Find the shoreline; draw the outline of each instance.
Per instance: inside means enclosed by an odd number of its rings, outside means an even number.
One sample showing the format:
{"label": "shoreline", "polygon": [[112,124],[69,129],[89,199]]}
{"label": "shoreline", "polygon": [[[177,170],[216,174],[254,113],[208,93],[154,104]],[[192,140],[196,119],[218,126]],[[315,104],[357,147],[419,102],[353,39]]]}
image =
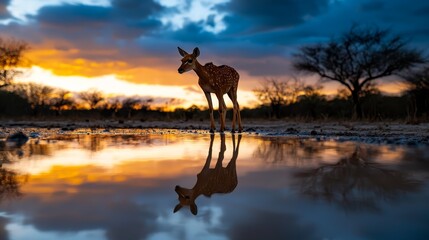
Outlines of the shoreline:
{"label": "shoreline", "polygon": [[[429,123],[422,123],[414,125],[397,122],[368,122],[324,121],[304,122],[281,120],[276,121],[264,120],[253,120],[244,123],[244,134],[266,137],[286,137],[313,138],[317,140],[321,140],[352,141],[373,144],[403,145],[414,146],[429,146]],[[126,121],[108,120],[82,121],[3,121],[0,121],[0,138],[4,138],[15,132],[22,131],[28,135],[30,132],[41,132],[45,135],[82,133],[93,134],[103,134],[114,133],[118,134],[161,133],[209,133],[208,128],[208,122],[202,121],[147,121],[143,122],[130,120]]]}

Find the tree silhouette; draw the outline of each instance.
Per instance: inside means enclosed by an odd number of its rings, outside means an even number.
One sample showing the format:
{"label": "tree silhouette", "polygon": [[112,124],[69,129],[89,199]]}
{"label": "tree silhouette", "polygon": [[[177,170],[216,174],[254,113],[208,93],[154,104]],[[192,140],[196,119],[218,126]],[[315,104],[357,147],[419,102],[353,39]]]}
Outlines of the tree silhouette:
{"label": "tree silhouette", "polygon": [[74,102],[71,96],[71,93],[68,91],[60,89],[56,89],[53,95],[55,95],[53,97],[49,99],[49,103],[51,107],[51,109],[55,110],[57,115],[61,115],[63,109],[71,109]]}
{"label": "tree silhouette", "polygon": [[105,99],[105,98],[102,93],[96,90],[90,90],[86,92],[81,92],[79,95],[82,100],[86,103],[88,103],[91,110],[93,110],[100,106],[100,105]]}
{"label": "tree silhouette", "polygon": [[408,93],[411,97],[411,101],[409,115],[415,120],[419,115],[426,114],[429,116],[429,66],[424,66],[424,67],[411,71],[407,73],[402,76],[409,87]]}
{"label": "tree silhouette", "polygon": [[288,79],[283,81],[277,79],[271,78],[272,79],[267,79],[261,82],[261,86],[253,90],[254,93],[261,103],[269,105],[271,107],[272,113],[276,118],[280,118],[280,110],[282,106],[295,101],[299,93],[303,88],[303,84],[299,80],[295,78]]}
{"label": "tree silhouette", "polygon": [[49,100],[52,96],[54,89],[48,86],[32,83],[27,83],[25,84],[18,84],[12,85],[8,87],[10,90],[23,98],[27,100],[30,105],[34,115],[39,114],[41,110],[49,105]]}
{"label": "tree silhouette", "polygon": [[12,39],[5,39],[0,37],[0,88],[10,85],[16,75],[20,74],[20,71],[15,68],[19,67],[23,62],[23,53],[29,49],[28,44],[23,41]]}
{"label": "tree silhouette", "polygon": [[125,99],[122,102],[122,109],[127,112],[126,113],[127,118],[131,118],[131,114],[133,110],[141,109],[142,105],[142,99],[135,97],[130,97]]}
{"label": "tree silhouette", "polygon": [[294,68],[299,71],[320,75],[322,80],[338,82],[347,88],[351,95],[354,104],[353,115],[354,118],[362,118],[363,114],[361,103],[361,94],[363,89],[369,84],[377,79],[399,73],[425,61],[420,53],[416,50],[406,48],[406,42],[400,35],[392,35],[389,30],[382,30],[378,28],[367,28],[354,25],[348,32],[343,34],[338,38],[332,38],[330,41],[312,46],[305,46],[301,48],[299,53],[295,54],[294,63]]}

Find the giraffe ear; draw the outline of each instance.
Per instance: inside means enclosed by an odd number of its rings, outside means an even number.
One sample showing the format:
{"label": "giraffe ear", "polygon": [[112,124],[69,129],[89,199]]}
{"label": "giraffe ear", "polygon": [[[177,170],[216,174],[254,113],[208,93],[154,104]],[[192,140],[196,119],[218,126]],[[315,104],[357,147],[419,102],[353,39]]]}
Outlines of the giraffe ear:
{"label": "giraffe ear", "polygon": [[184,50],[179,47],[178,48],[179,53],[183,58],[186,54],[187,55],[189,54]]}
{"label": "giraffe ear", "polygon": [[182,205],[181,204],[177,204],[174,209],[173,212],[175,213],[181,209],[182,207]]}
{"label": "giraffe ear", "polygon": [[197,47],[195,48],[194,48],[193,52],[193,56],[196,57],[198,57],[200,55],[200,51],[198,47]]}
{"label": "giraffe ear", "polygon": [[195,203],[192,203],[190,206],[190,210],[193,215],[197,215],[198,211],[198,209]]}

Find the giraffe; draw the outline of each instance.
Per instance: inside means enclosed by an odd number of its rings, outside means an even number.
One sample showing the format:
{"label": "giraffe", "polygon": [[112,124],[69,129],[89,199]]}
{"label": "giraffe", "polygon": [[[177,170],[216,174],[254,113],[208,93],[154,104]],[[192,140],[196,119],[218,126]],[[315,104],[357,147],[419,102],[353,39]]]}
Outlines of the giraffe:
{"label": "giraffe", "polygon": [[220,128],[220,132],[225,131],[225,121],[227,108],[223,98],[223,94],[227,94],[233,103],[233,116],[231,132],[235,133],[235,126],[238,121],[238,132],[242,132],[242,125],[239,105],[237,99],[237,91],[239,79],[239,74],[234,68],[225,65],[217,66],[210,62],[204,65],[204,66],[199,63],[197,59],[200,53],[198,47],[194,48],[193,53],[189,54],[178,46],[178,51],[183,58],[181,60],[182,64],[178,69],[179,74],[192,70],[197,74],[199,78],[198,83],[204,93],[208,103],[210,116],[210,131],[212,134],[215,130],[215,126],[213,112],[213,104],[212,102],[211,93],[215,93],[216,96],[219,102]]}
{"label": "giraffe", "polygon": [[238,183],[236,168],[236,161],[238,156],[240,143],[242,135],[238,135],[238,141],[236,146],[235,143],[235,134],[232,135],[233,149],[232,158],[226,167],[221,166],[224,158],[224,154],[226,150],[225,135],[221,133],[221,147],[216,164],[215,168],[210,168],[210,166],[212,155],[212,150],[214,135],[212,134],[211,136],[208,154],[205,164],[199,174],[197,174],[197,181],[192,189],[185,188],[178,185],[174,188],[177,194],[179,202],[174,209],[174,213],[181,209],[184,206],[189,206],[192,214],[197,215],[198,209],[195,200],[201,195],[209,197],[215,193],[230,193],[235,190]]}

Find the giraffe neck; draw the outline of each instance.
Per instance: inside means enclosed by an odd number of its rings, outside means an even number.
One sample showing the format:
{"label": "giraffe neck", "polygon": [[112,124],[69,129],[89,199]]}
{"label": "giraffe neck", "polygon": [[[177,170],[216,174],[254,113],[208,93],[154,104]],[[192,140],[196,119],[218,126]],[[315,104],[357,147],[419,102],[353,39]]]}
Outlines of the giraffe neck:
{"label": "giraffe neck", "polygon": [[209,79],[209,76],[202,65],[196,60],[195,65],[194,71],[195,71],[199,78],[205,80]]}

